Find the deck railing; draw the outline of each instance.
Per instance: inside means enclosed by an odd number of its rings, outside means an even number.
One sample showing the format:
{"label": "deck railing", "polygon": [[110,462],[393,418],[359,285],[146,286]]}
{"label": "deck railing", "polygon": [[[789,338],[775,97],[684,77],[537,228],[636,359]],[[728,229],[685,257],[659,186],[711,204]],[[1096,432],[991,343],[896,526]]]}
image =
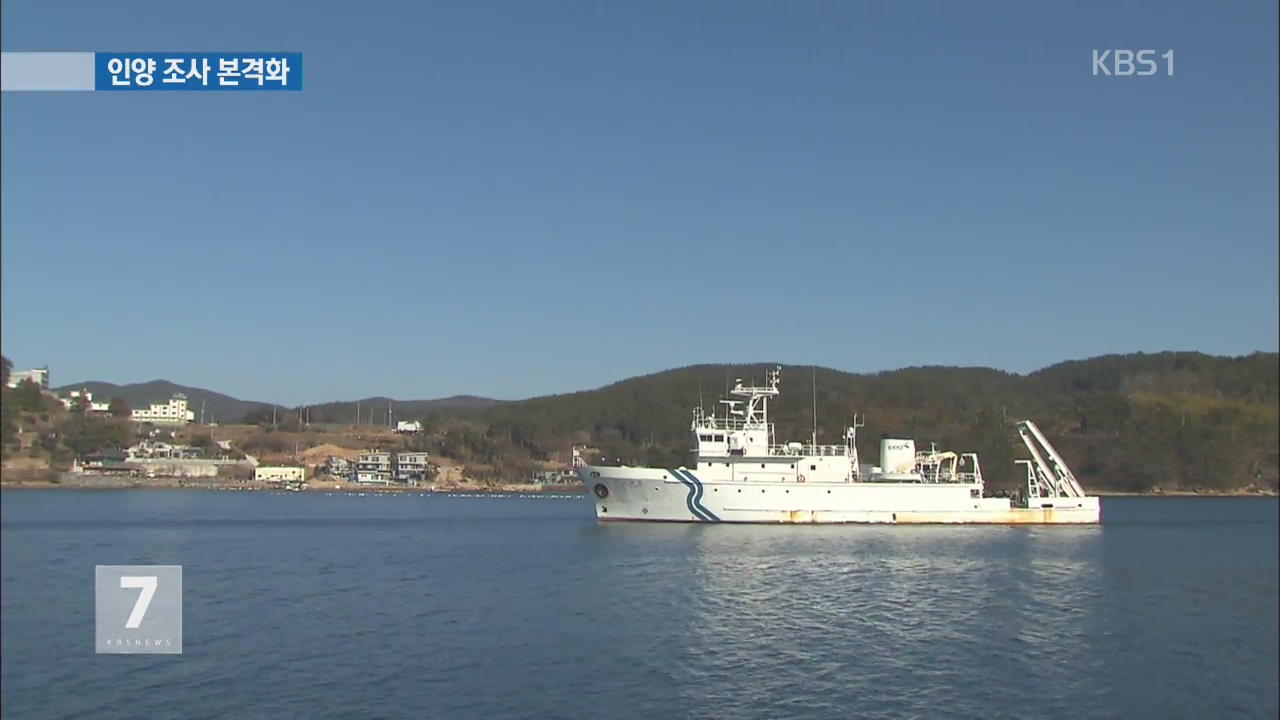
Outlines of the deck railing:
{"label": "deck railing", "polygon": [[766,429],[771,435],[773,432],[773,423],[751,423],[749,426],[745,421],[741,420],[722,418],[704,417],[695,426],[695,430],[714,430],[725,431],[755,429]]}
{"label": "deck railing", "polygon": [[958,472],[953,476],[943,473],[939,473],[921,472],[922,480],[926,483],[946,483],[967,484],[976,483],[979,479],[978,474],[971,472]]}

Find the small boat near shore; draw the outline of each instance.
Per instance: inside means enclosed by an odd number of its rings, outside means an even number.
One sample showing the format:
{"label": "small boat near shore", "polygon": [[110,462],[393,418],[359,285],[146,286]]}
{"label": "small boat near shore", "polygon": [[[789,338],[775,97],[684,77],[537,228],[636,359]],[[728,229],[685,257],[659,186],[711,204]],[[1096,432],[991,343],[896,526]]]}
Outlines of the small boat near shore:
{"label": "small boat near shore", "polygon": [[693,467],[661,468],[582,465],[579,471],[600,520],[767,523],[850,523],[1095,524],[1100,522],[1100,498],[1086,495],[1066,463],[1031,420],[1016,422],[1017,431],[1028,451],[1026,489],[1020,498],[987,497],[977,454],[935,450],[917,452],[913,439],[886,435],[881,438],[879,466],[860,465],[856,441],[858,418],[846,429],[843,444],[776,443],[767,403],[779,394],[780,368],[775,368],[762,386],[746,386],[738,379],[720,417],[695,407],[691,426],[696,455]]}

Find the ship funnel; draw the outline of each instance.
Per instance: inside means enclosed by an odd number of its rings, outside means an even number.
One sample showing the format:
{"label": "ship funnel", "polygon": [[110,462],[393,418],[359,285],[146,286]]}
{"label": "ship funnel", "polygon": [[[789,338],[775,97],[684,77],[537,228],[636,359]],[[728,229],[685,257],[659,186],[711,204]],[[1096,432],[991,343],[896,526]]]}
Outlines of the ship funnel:
{"label": "ship funnel", "polygon": [[913,440],[882,436],[880,451],[880,465],[884,474],[904,474],[912,472],[915,466],[915,445]]}

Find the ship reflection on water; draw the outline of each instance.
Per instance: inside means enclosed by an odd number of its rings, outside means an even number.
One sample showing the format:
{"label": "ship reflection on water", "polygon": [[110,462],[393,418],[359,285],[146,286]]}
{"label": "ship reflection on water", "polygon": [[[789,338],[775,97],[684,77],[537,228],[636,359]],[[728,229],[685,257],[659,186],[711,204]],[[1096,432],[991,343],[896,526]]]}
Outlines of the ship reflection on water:
{"label": "ship reflection on water", "polygon": [[[685,526],[613,525],[598,531],[615,539],[669,548],[662,606],[675,627],[664,635],[679,646],[679,667],[661,669],[689,709],[701,708],[716,716],[925,716],[944,706],[961,715],[989,714],[992,707],[1020,707],[1025,711],[1068,707],[1072,695],[1096,693],[1097,668],[1087,667],[1095,653],[1101,526],[1052,528],[915,526],[849,526],[803,527],[752,525]],[[643,567],[658,561],[636,558]]]}
{"label": "ship reflection on water", "polygon": [[[1248,716],[1275,717],[1276,642],[1274,509],[1257,502],[1215,508],[1200,501],[1117,499],[1106,526],[844,526],[613,524],[592,529],[593,540],[627,555],[625,575],[637,577],[610,592],[662,598],[643,612],[644,657],[659,653],[667,663],[640,662],[691,715],[710,717],[1120,717],[1217,716],[1228,705]],[[1271,527],[1271,550],[1257,540]]]}

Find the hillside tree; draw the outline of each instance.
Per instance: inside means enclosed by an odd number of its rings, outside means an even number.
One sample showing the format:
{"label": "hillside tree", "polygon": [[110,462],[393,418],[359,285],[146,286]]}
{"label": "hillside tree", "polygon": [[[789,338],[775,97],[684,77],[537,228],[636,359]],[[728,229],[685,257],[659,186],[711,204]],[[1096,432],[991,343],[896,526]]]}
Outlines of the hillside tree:
{"label": "hillside tree", "polygon": [[43,410],[45,405],[43,392],[40,386],[30,379],[20,382],[11,395],[11,400],[18,410],[26,412],[39,412]]}

